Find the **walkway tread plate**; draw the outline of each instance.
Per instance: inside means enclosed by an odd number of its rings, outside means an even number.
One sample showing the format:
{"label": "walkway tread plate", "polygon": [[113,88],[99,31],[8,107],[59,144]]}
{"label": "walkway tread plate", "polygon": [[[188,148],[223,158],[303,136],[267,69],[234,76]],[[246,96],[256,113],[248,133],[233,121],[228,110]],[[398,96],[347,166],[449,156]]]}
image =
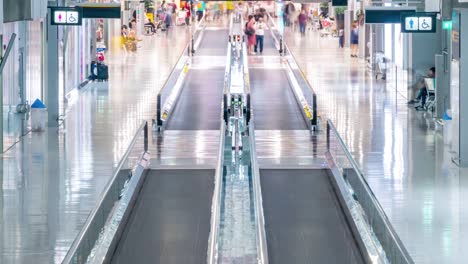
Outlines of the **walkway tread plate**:
{"label": "walkway tread plate", "polygon": [[328,178],[327,170],[279,170],[260,170],[262,193],[269,260],[270,264],[291,263],[364,263],[359,250],[353,237]]}
{"label": "walkway tread plate", "polygon": [[210,229],[211,205],[214,186],[214,170],[151,170],[147,176],[134,208],[112,260],[113,263],[206,263],[208,242]]}

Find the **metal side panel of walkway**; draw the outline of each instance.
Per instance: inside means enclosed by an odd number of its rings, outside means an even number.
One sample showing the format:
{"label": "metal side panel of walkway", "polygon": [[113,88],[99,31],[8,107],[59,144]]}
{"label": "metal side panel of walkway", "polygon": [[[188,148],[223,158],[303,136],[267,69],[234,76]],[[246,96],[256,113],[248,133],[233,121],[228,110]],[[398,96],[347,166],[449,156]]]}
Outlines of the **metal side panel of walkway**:
{"label": "metal side panel of walkway", "polygon": [[258,130],[306,130],[308,128],[292,90],[287,76],[283,69],[273,69],[251,68],[249,71],[251,87],[251,97],[255,120],[255,128]]}
{"label": "metal side panel of walkway", "polygon": [[210,229],[211,206],[214,187],[214,170],[152,170],[148,174],[116,250],[111,262],[116,263],[206,263],[208,242]]}
{"label": "metal side panel of walkway", "polygon": [[221,119],[221,106],[224,83],[224,68],[216,68],[214,69],[190,69],[187,73],[186,79],[179,98],[171,118],[168,123],[167,130],[219,130]]}
{"label": "metal side panel of walkway", "polygon": [[269,259],[269,264],[292,263],[364,263],[363,259],[340,206],[328,177],[327,171],[322,169],[316,170],[261,170],[260,172],[263,202]]}

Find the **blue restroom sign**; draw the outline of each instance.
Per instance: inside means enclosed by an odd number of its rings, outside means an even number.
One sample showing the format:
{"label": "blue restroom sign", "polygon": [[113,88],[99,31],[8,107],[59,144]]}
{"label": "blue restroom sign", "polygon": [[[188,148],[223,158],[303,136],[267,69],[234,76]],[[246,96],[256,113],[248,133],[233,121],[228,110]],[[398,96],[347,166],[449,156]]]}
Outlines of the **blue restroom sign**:
{"label": "blue restroom sign", "polygon": [[436,24],[435,26],[436,18],[436,13],[428,12],[412,12],[408,13],[406,12],[401,14],[401,27],[403,33],[434,33],[436,30]]}

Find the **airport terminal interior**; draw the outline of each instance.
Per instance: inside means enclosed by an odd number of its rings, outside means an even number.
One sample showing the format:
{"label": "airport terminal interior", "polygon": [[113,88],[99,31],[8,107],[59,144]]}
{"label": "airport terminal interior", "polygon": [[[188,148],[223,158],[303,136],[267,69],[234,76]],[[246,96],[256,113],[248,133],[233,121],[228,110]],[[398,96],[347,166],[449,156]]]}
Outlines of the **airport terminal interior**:
{"label": "airport terminal interior", "polygon": [[58,263],[71,264],[92,263],[230,263],[234,264],[385,263],[468,263],[468,103],[468,47],[462,48],[468,39],[468,0],[313,0],[285,1],[111,0],[0,0],[0,90],[3,102],[1,117],[0,264]]}

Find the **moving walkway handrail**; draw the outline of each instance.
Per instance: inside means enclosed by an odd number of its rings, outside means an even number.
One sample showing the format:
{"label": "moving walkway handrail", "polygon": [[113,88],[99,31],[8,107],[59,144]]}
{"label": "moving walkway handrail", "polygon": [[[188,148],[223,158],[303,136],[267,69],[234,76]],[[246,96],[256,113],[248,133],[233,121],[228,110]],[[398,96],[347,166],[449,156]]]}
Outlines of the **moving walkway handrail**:
{"label": "moving walkway handrail", "polygon": [[[192,46],[191,50],[192,54],[195,53],[195,52],[199,45],[201,40],[200,35],[204,30],[205,26],[202,27],[202,25],[205,21],[205,15],[204,13],[202,17],[195,26],[195,31],[192,35]],[[195,45],[195,38],[197,42]]]}
{"label": "moving walkway handrail", "polygon": [[[195,35],[202,29],[200,26],[203,21],[204,23],[204,15],[196,26],[195,31],[192,35],[191,38],[179,56],[176,63],[164,83],[157,96],[156,111],[156,118],[157,126],[163,126],[162,114],[163,116],[162,109],[166,102],[167,92],[171,92],[173,87],[169,87],[169,82],[175,78],[179,78],[180,74],[184,73],[184,68],[188,66],[188,62],[190,54],[192,53],[194,42],[193,40]],[[181,70],[178,72],[176,76],[176,70]]]}
{"label": "moving walkway handrail", "polygon": [[129,176],[128,174],[123,175],[121,171],[126,163],[136,144],[142,132],[144,137],[143,154],[140,159],[141,162],[148,150],[148,124],[145,120],[139,127],[117,166],[112,177],[109,181],[104,189],[96,206],[88,217],[83,227],[69,249],[62,263],[67,264],[75,264],[86,263],[88,258],[100,236],[101,231],[104,229],[107,220],[114,206],[115,202],[119,200],[121,192],[125,185],[125,181],[132,176],[132,171]]}
{"label": "moving walkway handrail", "polygon": [[252,110],[251,109],[251,93],[250,84],[249,71],[248,60],[246,43],[245,42],[242,44],[243,50],[242,56],[243,62],[244,83],[244,89],[246,97],[245,99],[246,101],[246,124],[249,126],[251,123]]}
{"label": "moving walkway handrail", "polygon": [[219,241],[219,233],[221,213],[221,197],[223,176],[224,152],[226,124],[225,122],[221,122],[220,135],[219,147],[218,152],[218,160],[215,175],[215,184],[213,197],[212,202],[211,222],[207,256],[208,256],[207,264],[213,264],[217,263]]}
{"label": "moving walkway handrail", "polygon": [[227,114],[228,103],[227,99],[229,92],[230,75],[231,65],[230,59],[231,57],[231,43],[228,43],[227,58],[227,64],[225,70],[225,74],[223,95],[223,99],[221,103],[221,116],[220,137],[218,153],[218,160],[215,173],[215,184],[212,202],[211,222],[209,239],[208,243],[207,262],[209,264],[213,264],[217,263],[218,251],[219,241],[218,243],[221,213],[221,196],[223,180],[224,158],[224,148],[225,144],[226,128],[228,120],[228,112]]}
{"label": "moving walkway handrail", "polygon": [[[276,36],[274,33],[273,28],[270,26],[268,26],[269,29],[272,36],[275,41],[275,45],[280,53],[281,55],[282,53],[282,49],[281,44],[282,46],[282,40],[280,41]],[[272,23],[274,28],[278,29],[277,25],[276,24],[270,14],[267,11],[267,16],[268,18],[267,23],[270,22]],[[278,31],[279,33],[279,30]]]}
{"label": "moving walkway handrail", "polygon": [[[301,88],[308,103],[312,105],[312,115],[311,126],[317,126],[318,124],[317,98],[317,95],[311,85],[308,79],[305,75],[301,67],[297,62],[298,61],[294,55],[290,50],[288,46],[282,38],[278,39],[275,34],[273,28],[275,28],[279,31],[278,27],[269,13],[267,13],[268,19],[273,25],[273,27],[270,26],[268,27],[277,47],[282,55],[286,55],[286,54],[290,55],[295,66],[298,70],[301,76],[300,77],[305,81],[306,85],[305,89]],[[291,60],[286,57],[286,62],[289,68],[294,72],[291,64]]]}
{"label": "moving walkway handrail", "polygon": [[253,110],[251,104],[251,95],[247,49],[246,44],[243,42],[243,53],[244,87],[246,95],[246,120],[249,130],[249,143],[251,159],[253,192],[254,198],[254,208],[256,227],[256,235],[257,249],[259,264],[269,264],[267,242],[265,228],[265,221],[264,217],[260,173],[256,152],[255,137],[255,129],[253,120],[254,118]]}
{"label": "moving walkway handrail", "polygon": [[[254,198],[256,229],[256,233],[259,264],[269,264],[268,255],[268,251],[266,235],[265,228],[265,220],[264,216],[262,194],[260,178],[260,172],[256,152],[255,137],[255,133],[254,122],[251,122],[249,126],[249,139],[251,156],[252,176],[253,190]],[[251,117],[253,120],[253,112]]]}
{"label": "moving walkway handrail", "polygon": [[230,17],[229,32],[229,36],[228,47],[227,51],[228,51],[226,59],[225,77],[224,80],[223,101],[223,119],[226,123],[227,125],[229,116],[228,110],[229,106],[228,103],[230,95],[230,83],[231,79],[232,55],[232,42],[230,41],[236,41],[231,39],[233,27],[233,15],[232,13]]}
{"label": "moving walkway handrail", "polygon": [[330,151],[330,142],[331,144],[330,136],[334,135],[356,175],[354,178],[347,175],[346,179],[352,187],[358,201],[365,213],[366,219],[380,243],[390,263],[405,263],[412,264],[414,262],[393,227],[385,212],[365,178],[363,173],[342,139],[332,121],[328,119],[327,124],[327,147],[328,153],[333,156]]}

